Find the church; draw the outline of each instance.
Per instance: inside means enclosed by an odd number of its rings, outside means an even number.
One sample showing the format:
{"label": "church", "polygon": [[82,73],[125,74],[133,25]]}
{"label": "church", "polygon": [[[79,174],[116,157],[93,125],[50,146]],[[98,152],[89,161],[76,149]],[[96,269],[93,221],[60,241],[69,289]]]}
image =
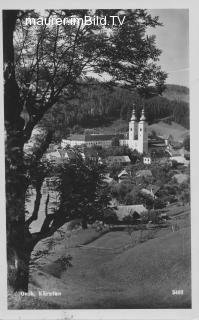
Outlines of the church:
{"label": "church", "polygon": [[71,135],[66,139],[62,139],[61,145],[62,149],[68,146],[72,147],[77,146],[84,145],[88,147],[96,146],[100,146],[104,148],[112,146],[113,138],[118,137],[120,146],[128,146],[132,150],[136,150],[142,154],[148,152],[148,125],[145,118],[144,109],[143,110],[139,121],[137,121],[135,114],[135,109],[133,109],[131,118],[129,124],[129,132],[122,134],[123,133],[117,134],[75,134]]}

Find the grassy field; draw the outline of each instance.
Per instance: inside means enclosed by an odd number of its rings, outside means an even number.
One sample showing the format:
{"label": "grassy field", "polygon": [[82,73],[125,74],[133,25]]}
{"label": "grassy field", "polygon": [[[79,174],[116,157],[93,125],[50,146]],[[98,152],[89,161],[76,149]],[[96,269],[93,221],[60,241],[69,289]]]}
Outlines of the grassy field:
{"label": "grassy field", "polygon": [[175,141],[183,141],[184,137],[189,133],[189,130],[186,129],[182,126],[174,122],[173,122],[170,124],[168,124],[162,121],[158,121],[160,122],[152,124],[148,127],[149,132],[153,131],[153,129],[156,133],[158,135],[162,136],[167,137],[170,135],[172,135]]}
{"label": "grassy field", "polygon": [[[74,230],[63,240],[59,240],[59,236],[55,234],[56,244],[47,255],[39,259],[39,268],[33,269],[31,273],[31,281],[28,289],[35,293],[35,297],[15,297],[15,301],[9,300],[9,309],[26,309],[77,308],[81,309],[92,308],[191,308],[191,287],[190,270],[191,266],[190,247],[190,211],[188,207],[170,206],[167,211],[170,216],[174,216],[166,228],[159,228],[155,230],[135,231],[130,235],[127,228],[123,230],[100,233],[90,228],[86,230]],[[60,262],[59,258],[69,254],[72,258],[72,266],[64,269]],[[46,297],[37,295],[38,290],[53,291],[61,292],[61,296]],[[178,231],[172,232],[171,223],[178,223]],[[172,295],[172,290],[183,290],[183,295]],[[46,246],[49,239],[46,239]]]}

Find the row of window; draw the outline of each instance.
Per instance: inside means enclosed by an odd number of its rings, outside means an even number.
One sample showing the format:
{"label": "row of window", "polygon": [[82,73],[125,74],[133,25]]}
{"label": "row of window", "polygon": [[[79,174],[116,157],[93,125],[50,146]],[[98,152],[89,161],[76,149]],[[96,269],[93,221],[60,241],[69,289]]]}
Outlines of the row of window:
{"label": "row of window", "polygon": [[[130,128],[131,131],[133,131],[133,128]],[[142,128],[140,128],[140,133],[142,130]],[[144,130],[146,133],[146,128]]]}

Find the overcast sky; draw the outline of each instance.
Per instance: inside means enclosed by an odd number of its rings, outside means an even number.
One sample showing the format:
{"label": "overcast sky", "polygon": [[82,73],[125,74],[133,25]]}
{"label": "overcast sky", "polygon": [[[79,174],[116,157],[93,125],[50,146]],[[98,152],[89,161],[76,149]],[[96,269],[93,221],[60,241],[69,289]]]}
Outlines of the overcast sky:
{"label": "overcast sky", "polygon": [[163,23],[164,27],[157,27],[156,29],[152,29],[152,33],[156,35],[156,39],[157,47],[162,50],[159,63],[164,71],[168,73],[167,83],[174,84],[178,84],[182,85],[189,86],[189,14],[188,10],[184,9],[152,9],[154,10],[149,10],[152,16],[156,15],[159,16],[159,20]]}

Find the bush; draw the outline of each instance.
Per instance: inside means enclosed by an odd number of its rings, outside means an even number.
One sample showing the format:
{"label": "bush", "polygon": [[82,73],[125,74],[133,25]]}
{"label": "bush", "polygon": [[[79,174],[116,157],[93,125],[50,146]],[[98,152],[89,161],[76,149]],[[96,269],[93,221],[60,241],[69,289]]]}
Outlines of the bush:
{"label": "bush", "polygon": [[135,213],[129,214],[129,215],[124,217],[122,221],[125,223],[135,224],[140,223],[140,216],[137,212],[133,212]]}
{"label": "bush", "polygon": [[160,223],[162,219],[161,216],[161,212],[159,211],[151,210],[149,213],[148,218],[149,216],[149,221],[150,221],[155,224],[156,224]]}
{"label": "bush", "polygon": [[103,218],[103,222],[107,224],[117,224],[118,222],[118,218],[116,213],[111,209],[106,209],[108,210],[105,210]]}
{"label": "bush", "polygon": [[155,199],[154,204],[154,209],[161,209],[165,207],[166,205],[167,204],[163,201],[159,199]]}

